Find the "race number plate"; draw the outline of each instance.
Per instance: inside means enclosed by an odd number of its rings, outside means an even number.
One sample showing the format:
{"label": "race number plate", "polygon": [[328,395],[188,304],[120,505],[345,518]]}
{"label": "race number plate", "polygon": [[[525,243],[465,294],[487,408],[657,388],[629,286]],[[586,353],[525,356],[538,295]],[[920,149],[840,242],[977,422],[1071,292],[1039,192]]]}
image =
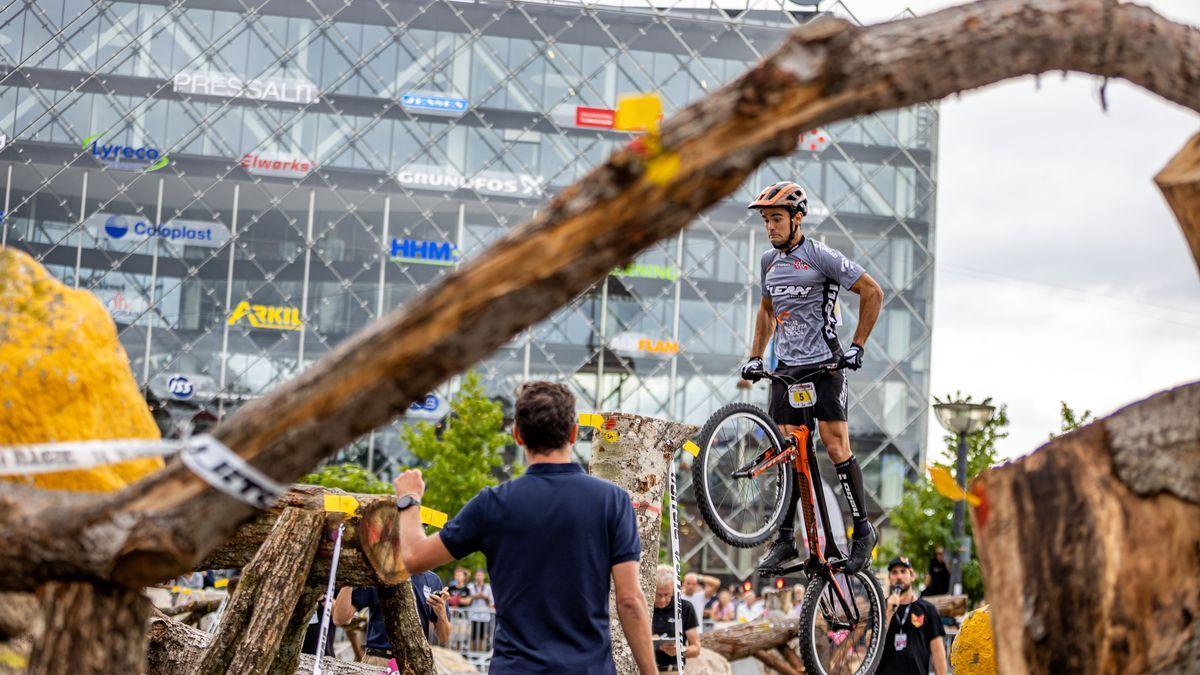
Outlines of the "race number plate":
{"label": "race number plate", "polygon": [[788,396],[790,405],[794,408],[806,408],[815,405],[815,391],[814,384],[810,382],[808,383],[801,383],[792,385],[788,387]]}

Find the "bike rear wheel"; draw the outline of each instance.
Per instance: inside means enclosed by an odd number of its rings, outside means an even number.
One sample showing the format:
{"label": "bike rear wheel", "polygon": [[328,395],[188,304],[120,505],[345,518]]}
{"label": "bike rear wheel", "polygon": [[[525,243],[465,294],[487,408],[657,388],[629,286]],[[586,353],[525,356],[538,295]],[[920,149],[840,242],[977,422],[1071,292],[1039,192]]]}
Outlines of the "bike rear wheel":
{"label": "bike rear wheel", "polygon": [[702,517],[718,538],[735,547],[750,548],[760,545],[778,531],[793,487],[792,468],[790,462],[782,462],[755,476],[735,478],[731,474],[768,453],[783,452],[783,437],[779,429],[765,412],[749,403],[734,403],[721,408],[709,418],[699,436],[700,451],[693,465],[693,487]]}
{"label": "bike rear wheel", "polygon": [[853,575],[839,572],[832,577],[842,592],[842,598],[857,609],[857,621],[853,621],[835,593],[828,578],[811,577],[802,601],[799,629],[799,649],[806,672],[812,675],[869,675],[875,672],[883,655],[886,630],[884,625],[885,601],[880,584],[867,568]]}

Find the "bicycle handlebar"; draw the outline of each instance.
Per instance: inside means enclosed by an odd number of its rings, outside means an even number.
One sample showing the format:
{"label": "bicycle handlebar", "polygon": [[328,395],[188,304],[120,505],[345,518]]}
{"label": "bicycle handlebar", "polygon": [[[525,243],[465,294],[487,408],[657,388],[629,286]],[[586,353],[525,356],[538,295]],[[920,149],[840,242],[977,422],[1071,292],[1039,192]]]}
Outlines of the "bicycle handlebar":
{"label": "bicycle handlebar", "polygon": [[763,370],[755,372],[762,379],[766,379],[779,382],[785,385],[795,384],[809,377],[823,373],[829,373],[834,372],[840,368],[837,363],[830,363],[811,366],[803,366],[799,373],[794,376],[786,376],[774,372]]}

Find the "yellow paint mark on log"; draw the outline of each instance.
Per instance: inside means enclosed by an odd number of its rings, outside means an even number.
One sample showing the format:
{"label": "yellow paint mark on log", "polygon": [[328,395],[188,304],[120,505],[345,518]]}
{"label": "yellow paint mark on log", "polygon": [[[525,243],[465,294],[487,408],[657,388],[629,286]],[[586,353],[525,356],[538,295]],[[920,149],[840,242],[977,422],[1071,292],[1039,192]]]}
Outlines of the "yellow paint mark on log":
{"label": "yellow paint mark on log", "polygon": [[[0,249],[0,382],[0,445],[136,438],[160,439],[160,434],[135,381],[112,320],[100,301],[90,292],[65,287],[27,254],[13,249]],[[81,470],[1,478],[43,488],[82,491],[115,491],[163,467],[161,458],[148,458]]]}

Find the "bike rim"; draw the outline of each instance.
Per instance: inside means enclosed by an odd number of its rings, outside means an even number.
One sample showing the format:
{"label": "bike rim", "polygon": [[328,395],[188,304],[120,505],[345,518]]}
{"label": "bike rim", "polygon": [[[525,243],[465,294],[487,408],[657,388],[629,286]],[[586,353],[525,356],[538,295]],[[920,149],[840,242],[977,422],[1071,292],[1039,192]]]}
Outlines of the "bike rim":
{"label": "bike rim", "polygon": [[850,576],[840,573],[834,575],[834,580],[843,590],[844,597],[858,607],[859,621],[853,629],[831,629],[826,617],[832,614],[835,621],[846,621],[845,610],[834,596],[828,580],[817,599],[818,605],[814,612],[809,637],[811,652],[822,675],[865,675],[871,672],[881,654],[886,630],[883,624],[883,601],[875,586],[870,581],[866,571]]}
{"label": "bike rim", "polygon": [[787,462],[771,468],[754,478],[731,478],[733,471],[749,462],[766,450],[780,447],[774,432],[757,416],[738,412],[725,417],[706,441],[703,470],[707,480],[706,499],[717,524],[728,532],[747,539],[766,538],[774,528],[777,513],[782,512],[784,497],[784,482],[783,471],[791,469]]}

